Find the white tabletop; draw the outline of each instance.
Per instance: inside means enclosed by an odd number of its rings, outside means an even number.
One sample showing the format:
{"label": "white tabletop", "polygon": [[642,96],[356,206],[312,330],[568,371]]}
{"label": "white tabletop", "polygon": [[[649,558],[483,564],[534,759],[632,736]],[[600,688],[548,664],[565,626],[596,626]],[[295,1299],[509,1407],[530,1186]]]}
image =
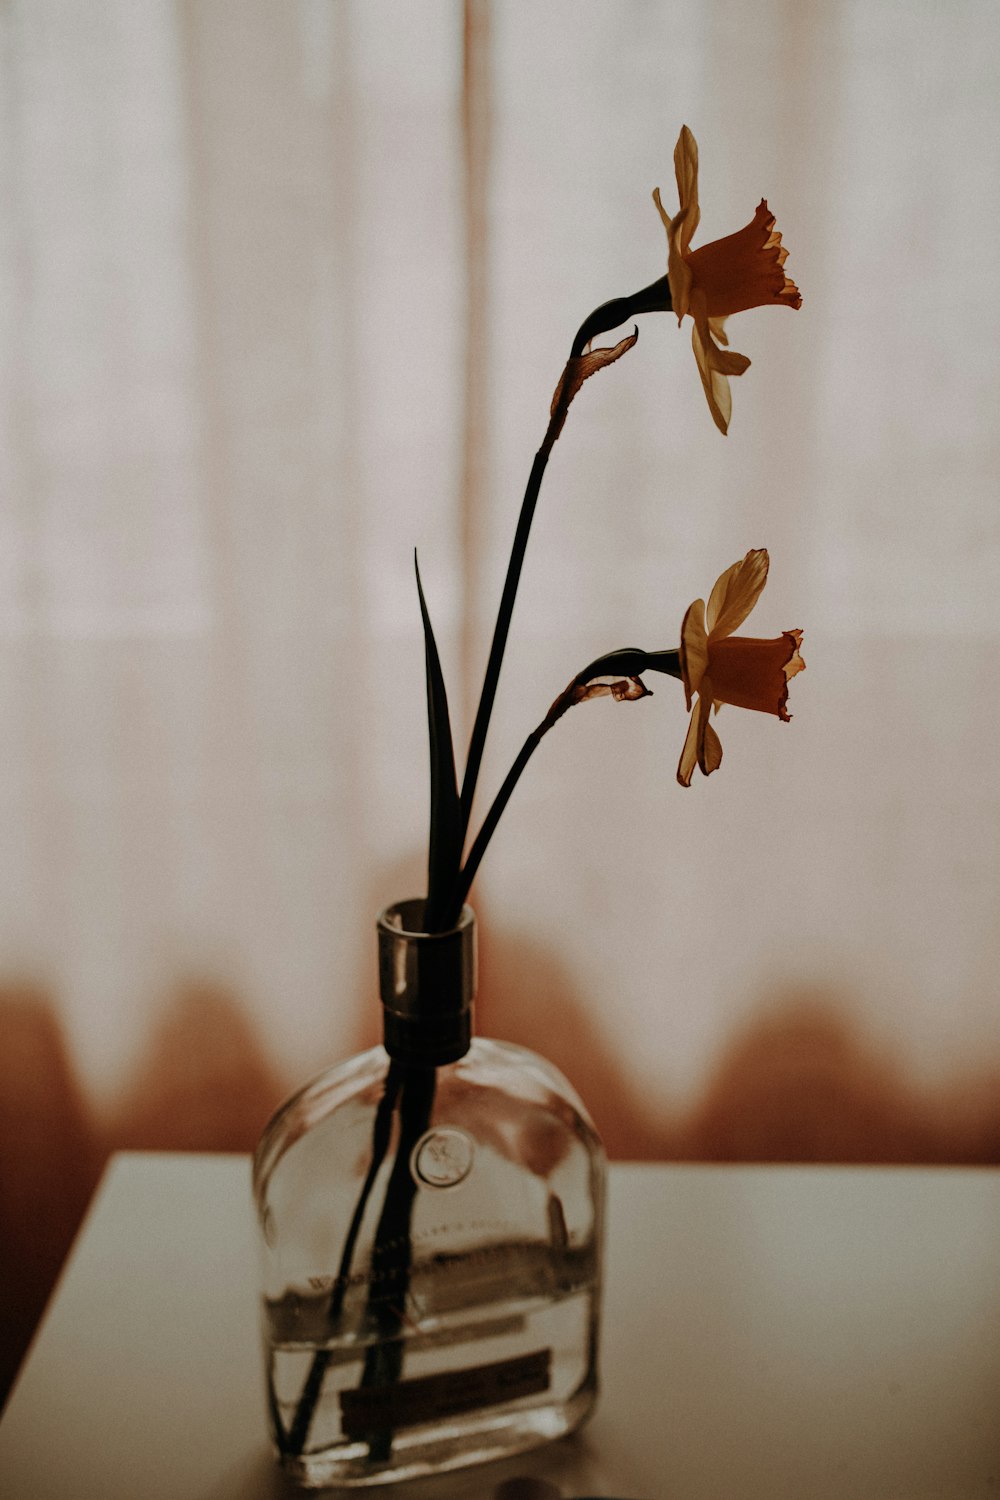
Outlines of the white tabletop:
{"label": "white tabletop", "polygon": [[[1000,1496],[1000,1173],[994,1170],[663,1166],[612,1167],[601,1401],[585,1432],[520,1459],[436,1481],[374,1491],[411,1500],[485,1500],[516,1495],[513,1476],[544,1478],[561,1496],[604,1495],[636,1500],[821,1500],[828,1496],[886,1500]],[[126,1154],[114,1157],[0,1426],[0,1494],[7,1500],[266,1500],[290,1493],[269,1456],[259,1347],[248,1161],[242,1157]]]}

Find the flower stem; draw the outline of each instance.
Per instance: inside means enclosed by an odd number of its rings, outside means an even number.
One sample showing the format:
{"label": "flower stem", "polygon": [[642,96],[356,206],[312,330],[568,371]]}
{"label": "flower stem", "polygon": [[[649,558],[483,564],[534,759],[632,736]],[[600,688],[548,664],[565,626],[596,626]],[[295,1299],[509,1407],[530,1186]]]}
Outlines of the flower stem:
{"label": "flower stem", "polygon": [[[461,793],[462,837],[468,832],[474,798],[533,516],[550,453],[567,413],[556,404],[553,409],[543,442],[535,456],[523,498],[509,561],[479,702],[472,732]],[[593,311],[581,325],[573,341],[570,359],[577,359],[593,338],[618,326],[639,313],[670,310],[671,302],[668,278],[664,276],[631,296],[609,300]],[[535,747],[532,743],[528,758]]]}
{"label": "flower stem", "polygon": [[[370,1194],[389,1147],[392,1119],[398,1095],[405,1082],[405,1073],[398,1064],[393,1063],[387,1076],[384,1091],[376,1111],[373,1128],[372,1157],[346,1236],[328,1307],[327,1318],[331,1330],[336,1329],[340,1319],[356,1242]],[[331,1355],[328,1348],[320,1348],[315,1353],[297,1405],[291,1428],[284,1434],[273,1393],[273,1385],[269,1384],[278,1446],[282,1452],[297,1456],[303,1453]]]}
{"label": "flower stem", "polygon": [[571,349],[571,358],[579,357],[592,339],[631,320],[634,316],[647,312],[671,310],[672,304],[668,277],[663,276],[638,292],[629,296],[613,299],[601,305],[588,316],[578,330]]}
{"label": "flower stem", "polygon": [[461,813],[463,834],[467,833],[480,768],[530,530],[541,485],[554,439],[551,434],[553,424],[550,420],[545,439],[535,456],[523,499],[509,561],[479,702],[470,742],[461,794]]}
{"label": "flower stem", "polygon": [[[430,1126],[436,1089],[436,1069],[406,1067],[399,1099],[399,1139],[373,1244],[372,1261],[379,1275],[393,1286],[392,1302],[387,1301],[378,1281],[373,1281],[368,1300],[368,1318],[377,1331],[377,1338],[368,1346],[360,1387],[383,1388],[397,1383],[401,1376],[405,1350],[401,1336],[409,1293],[412,1263],[411,1223],[417,1184],[410,1168],[410,1157],[418,1141]],[[395,1432],[390,1420],[385,1427],[377,1426],[366,1434],[371,1462],[388,1462]]]}
{"label": "flower stem", "polygon": [[547,729],[552,726],[543,723],[529,734],[495,798],[470,850],[460,874],[456,895],[458,908],[464,902],[480,864],[482,857],[516,784]]}
{"label": "flower stem", "polygon": [[597,658],[573,678],[569,685],[554,702],[543,720],[527,737],[498,792],[471,847],[460,874],[455,905],[457,910],[465,900],[486,849],[521,775],[544,736],[577,700],[574,689],[584,686],[594,678],[614,675],[635,676],[644,671],[657,671],[680,678],[679,652],[675,649],[647,652],[634,648],[624,648]]}

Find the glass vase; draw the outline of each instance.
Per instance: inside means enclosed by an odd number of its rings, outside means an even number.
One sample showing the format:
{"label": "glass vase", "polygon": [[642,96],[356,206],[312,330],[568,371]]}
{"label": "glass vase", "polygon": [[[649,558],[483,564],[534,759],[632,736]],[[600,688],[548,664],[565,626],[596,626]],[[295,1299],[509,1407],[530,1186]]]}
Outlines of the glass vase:
{"label": "glass vase", "polygon": [[280,1463],[304,1487],[372,1485],[500,1459],[571,1432],[588,1416],[596,1398],[605,1161],[599,1138],[572,1088],[553,1066],[524,1048],[470,1036],[475,970],[475,917],[467,906],[454,930],[431,934],[421,932],[422,901],[391,906],[377,921],[386,1043],[324,1072],[293,1096],[268,1123],[254,1158],[254,1188],[261,1251],[264,1355],[271,1427]]}

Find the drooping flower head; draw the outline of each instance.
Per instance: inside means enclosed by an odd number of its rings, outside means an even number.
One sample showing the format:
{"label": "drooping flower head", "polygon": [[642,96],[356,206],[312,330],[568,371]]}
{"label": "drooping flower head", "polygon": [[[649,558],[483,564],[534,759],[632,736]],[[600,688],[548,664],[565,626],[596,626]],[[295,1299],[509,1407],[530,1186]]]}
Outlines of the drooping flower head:
{"label": "drooping flower head", "polygon": [[690,786],[696,764],[707,777],[722,764],[722,746],[709,718],[713,703],[717,712],[722,703],[774,714],[786,722],[792,717],[786,710],[789,679],[806,667],[799,650],[804,632],[795,628],[774,639],[736,638],[732,634],[751,612],[766,582],[769,564],[768,551],[755,548],[717,579],[706,607],[700,598],[687,609],[681,629],[680,664],[688,710],[697,696],[676,775],[681,785]]}
{"label": "drooping flower head", "polygon": [[717,427],[726,434],[731,413],[729,377],[742,375],[751,363],[747,357],[729,350],[723,323],[729,315],[759,306],[782,305],[798,309],[802,301],[798,288],[783,272],[787,254],[765,199],[761,201],[752,220],[744,229],[692,251],[689,245],[701,219],[698,195],[698,147],[692,132],[684,125],[675,148],[674,159],[680,211],[671,218],[663,208],[658,187],[652,194],[668,236],[668,274],[672,303],[679,322],[688,314],[693,319],[692,344],[708,403]]}

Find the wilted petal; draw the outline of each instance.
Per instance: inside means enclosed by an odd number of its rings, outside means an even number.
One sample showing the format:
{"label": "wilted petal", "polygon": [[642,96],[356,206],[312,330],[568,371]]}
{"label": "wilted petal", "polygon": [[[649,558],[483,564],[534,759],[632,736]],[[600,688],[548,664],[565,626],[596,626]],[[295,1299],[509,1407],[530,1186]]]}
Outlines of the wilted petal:
{"label": "wilted petal", "polygon": [[752,549],[741,560],[730,567],[717,579],[710,596],[706,613],[706,622],[709,635],[713,641],[730,635],[745,620],[754,607],[766,583],[769,565],[769,556],[766,549]]}
{"label": "wilted petal", "polygon": [[708,642],[704,623],[705,613],[704,601],[698,598],[688,609],[682,622],[679,652],[681,672],[685,691],[686,706],[690,711],[693,696],[698,690],[708,662]]}

